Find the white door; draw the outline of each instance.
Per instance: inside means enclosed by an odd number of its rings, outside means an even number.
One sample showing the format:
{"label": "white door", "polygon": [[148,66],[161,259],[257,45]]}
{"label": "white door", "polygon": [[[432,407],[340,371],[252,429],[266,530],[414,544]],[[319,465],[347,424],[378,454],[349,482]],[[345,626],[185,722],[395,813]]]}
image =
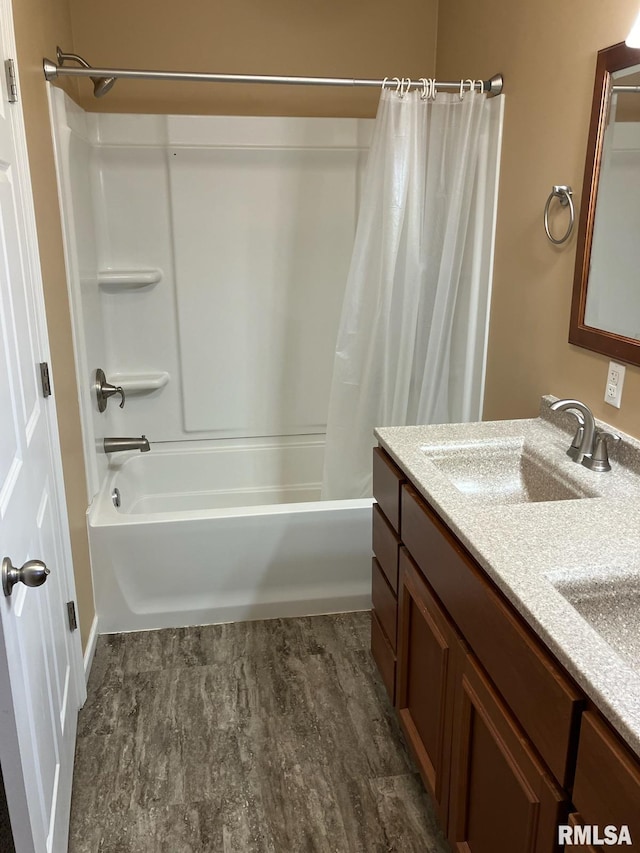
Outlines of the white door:
{"label": "white door", "polygon": [[0,0],[0,208],[0,558],[9,558],[18,569],[28,559],[44,560],[51,572],[44,585],[34,589],[17,582],[9,598],[0,590],[0,758],[17,853],[66,852],[77,713],[85,694],[79,631],[70,632],[65,602],[75,600],[53,396],[45,399],[39,380],[39,362],[48,361],[48,346],[21,106],[8,102],[3,60],[16,56],[9,0]]}

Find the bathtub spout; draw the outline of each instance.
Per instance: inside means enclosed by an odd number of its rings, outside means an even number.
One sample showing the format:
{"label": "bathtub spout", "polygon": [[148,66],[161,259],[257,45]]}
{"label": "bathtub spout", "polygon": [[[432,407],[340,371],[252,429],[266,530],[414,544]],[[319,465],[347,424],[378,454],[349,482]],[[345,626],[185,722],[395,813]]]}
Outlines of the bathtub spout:
{"label": "bathtub spout", "polygon": [[109,453],[123,451],[138,450],[141,452],[146,452],[150,450],[150,445],[147,437],[143,435],[140,437],[105,437],[103,442],[104,452]]}

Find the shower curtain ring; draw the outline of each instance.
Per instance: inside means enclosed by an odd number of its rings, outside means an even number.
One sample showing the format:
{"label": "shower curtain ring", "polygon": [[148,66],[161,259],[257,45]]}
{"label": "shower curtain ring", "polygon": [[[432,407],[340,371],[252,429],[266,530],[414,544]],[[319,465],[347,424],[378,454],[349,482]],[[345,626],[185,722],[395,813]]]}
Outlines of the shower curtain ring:
{"label": "shower curtain ring", "polygon": [[464,82],[465,82],[462,78],[460,81],[459,100],[463,102],[464,96]]}
{"label": "shower curtain ring", "polygon": [[430,95],[431,99],[435,101],[437,94],[436,83],[436,79],[432,77],[430,81],[431,85],[431,91]]}
{"label": "shower curtain ring", "polygon": [[411,78],[404,78],[403,76],[400,86],[400,97],[403,98],[405,94],[409,91],[412,83]]}
{"label": "shower curtain ring", "polygon": [[469,93],[471,94],[475,92],[475,85],[476,81],[475,80],[467,79],[466,81],[469,85]]}
{"label": "shower curtain ring", "polygon": [[430,90],[429,81],[425,78],[420,78],[420,82],[422,85],[422,92],[420,96],[421,100],[426,100],[429,96]]}

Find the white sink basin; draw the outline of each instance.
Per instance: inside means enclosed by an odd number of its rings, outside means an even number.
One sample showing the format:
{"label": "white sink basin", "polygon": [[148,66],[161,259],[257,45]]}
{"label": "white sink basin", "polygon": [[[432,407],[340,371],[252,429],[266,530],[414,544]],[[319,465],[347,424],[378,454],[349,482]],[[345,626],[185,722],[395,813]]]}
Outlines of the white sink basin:
{"label": "white sink basin", "polygon": [[564,473],[560,474],[545,458],[531,448],[520,438],[500,441],[465,442],[452,445],[423,445],[421,449],[432,463],[446,476],[455,488],[470,498],[487,503],[500,505],[552,501],[571,500],[596,497],[597,493],[587,489]]}

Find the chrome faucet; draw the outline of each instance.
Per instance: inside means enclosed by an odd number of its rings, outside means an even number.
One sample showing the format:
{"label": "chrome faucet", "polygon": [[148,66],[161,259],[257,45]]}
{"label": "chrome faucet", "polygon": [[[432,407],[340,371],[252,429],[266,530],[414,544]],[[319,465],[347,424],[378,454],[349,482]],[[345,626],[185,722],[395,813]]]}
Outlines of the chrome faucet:
{"label": "chrome faucet", "polygon": [[109,453],[123,451],[138,450],[141,452],[146,452],[150,450],[150,445],[147,437],[143,435],[140,437],[105,437],[103,442],[104,452]]}
{"label": "chrome faucet", "polygon": [[577,400],[571,399],[565,399],[557,401],[550,405],[551,411],[570,411],[578,419],[578,429],[571,446],[567,452],[575,462],[583,462],[584,458],[591,455],[594,447],[595,427],[595,421],[592,413],[586,405]]}
{"label": "chrome faucet", "polygon": [[593,414],[587,406],[579,401],[571,399],[555,401],[550,407],[553,411],[568,411],[575,416],[578,422],[578,427],[567,453],[573,460],[596,472],[605,472],[612,469],[608,458],[607,437],[616,442],[620,440],[620,435],[602,430],[596,428]]}

